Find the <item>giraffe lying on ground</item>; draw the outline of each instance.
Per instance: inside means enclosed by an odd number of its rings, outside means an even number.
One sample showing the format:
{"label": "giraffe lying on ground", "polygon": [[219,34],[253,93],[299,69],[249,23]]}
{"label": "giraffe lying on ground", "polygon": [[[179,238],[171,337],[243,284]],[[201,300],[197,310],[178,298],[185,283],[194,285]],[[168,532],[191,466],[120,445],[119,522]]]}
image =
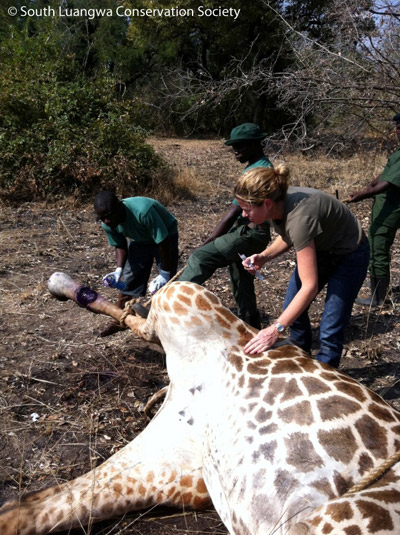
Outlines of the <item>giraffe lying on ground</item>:
{"label": "giraffe lying on ground", "polygon": [[[158,504],[179,507],[202,508],[212,502],[230,533],[237,535],[373,535],[400,535],[400,464],[395,464],[378,480],[365,489],[344,495],[354,484],[400,449],[400,414],[372,392],[344,374],[312,359],[294,346],[283,344],[257,356],[247,356],[242,349],[256,331],[237,318],[209,291],[193,283],[176,282],[156,292],[148,319],[127,315],[125,322],[139,338],[161,344],[166,353],[170,383],[165,401],[145,430],[129,444],[100,466],[73,481],[6,503],[0,511],[0,535],[40,535],[82,526]],[[92,311],[121,319],[122,311],[94,292],[81,286],[64,274],[54,273],[49,282],[50,291],[59,297],[72,299]]]}

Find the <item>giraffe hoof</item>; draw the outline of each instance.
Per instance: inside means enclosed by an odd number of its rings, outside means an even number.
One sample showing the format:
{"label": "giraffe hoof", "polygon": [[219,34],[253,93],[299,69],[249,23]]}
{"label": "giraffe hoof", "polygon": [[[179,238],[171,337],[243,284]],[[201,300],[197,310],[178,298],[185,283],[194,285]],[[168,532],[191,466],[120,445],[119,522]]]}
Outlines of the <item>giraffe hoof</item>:
{"label": "giraffe hoof", "polygon": [[139,303],[134,303],[132,306],[132,308],[137,315],[143,318],[147,318],[150,311],[150,308],[148,308]]}

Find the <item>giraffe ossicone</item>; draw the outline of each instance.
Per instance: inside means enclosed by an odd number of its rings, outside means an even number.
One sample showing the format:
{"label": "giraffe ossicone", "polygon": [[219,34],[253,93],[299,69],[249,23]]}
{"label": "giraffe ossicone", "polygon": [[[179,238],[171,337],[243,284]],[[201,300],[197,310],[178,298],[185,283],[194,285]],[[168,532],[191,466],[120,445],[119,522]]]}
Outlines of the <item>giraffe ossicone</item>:
{"label": "giraffe ossicone", "polygon": [[[42,535],[81,526],[159,504],[177,507],[203,508],[211,502],[232,535],[400,535],[400,462],[367,488],[350,495],[345,493],[400,448],[400,414],[371,391],[339,371],[313,360],[299,349],[285,342],[257,356],[247,356],[242,349],[256,331],[235,317],[210,291],[193,283],[175,282],[155,293],[148,319],[128,315],[125,322],[138,337],[161,344],[165,351],[170,382],[165,401],[145,430],[129,444],[92,471],[70,482],[7,502],[0,510],[0,535]],[[64,274],[54,273],[49,281],[49,290],[60,298],[76,299],[81,286]],[[123,312],[98,294],[86,307],[93,312],[108,314],[118,320]]]}

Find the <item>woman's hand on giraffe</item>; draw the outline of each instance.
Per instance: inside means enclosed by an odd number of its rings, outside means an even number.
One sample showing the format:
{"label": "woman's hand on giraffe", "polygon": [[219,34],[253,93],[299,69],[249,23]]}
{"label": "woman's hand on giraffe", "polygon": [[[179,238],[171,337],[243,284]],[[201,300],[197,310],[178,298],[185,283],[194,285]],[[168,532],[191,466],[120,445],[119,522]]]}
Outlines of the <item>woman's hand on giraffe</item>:
{"label": "woman's hand on giraffe", "polygon": [[275,344],[279,337],[279,334],[273,325],[261,330],[260,330],[256,337],[250,340],[246,345],[244,349],[245,353],[253,355],[265,351]]}

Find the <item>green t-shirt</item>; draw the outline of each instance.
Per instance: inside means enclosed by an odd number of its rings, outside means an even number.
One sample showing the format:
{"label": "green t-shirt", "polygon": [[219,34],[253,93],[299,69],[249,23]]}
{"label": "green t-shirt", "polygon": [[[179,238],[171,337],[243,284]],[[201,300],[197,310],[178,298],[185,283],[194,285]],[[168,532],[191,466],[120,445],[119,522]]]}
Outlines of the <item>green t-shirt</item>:
{"label": "green t-shirt", "polygon": [[158,244],[165,240],[167,237],[177,233],[177,221],[173,215],[160,203],[156,200],[144,197],[132,197],[121,200],[125,207],[126,218],[120,225],[113,229],[102,223],[102,225],[106,233],[108,241],[111,246],[117,247],[126,248],[128,238],[136,242],[144,244]]}
{"label": "green t-shirt", "polygon": [[383,181],[389,182],[390,184],[389,188],[384,192],[377,195],[392,204],[398,205],[400,202],[400,149],[399,149],[390,156],[382,173],[379,179],[380,182]]}
{"label": "green t-shirt", "polygon": [[348,208],[334,197],[321,191],[311,188],[289,187],[285,201],[284,210],[285,215],[283,220],[273,222],[274,228],[287,244],[297,252],[301,250],[314,240],[316,251],[326,252],[331,251],[337,254],[347,254],[357,249],[361,240],[362,232],[360,223]]}
{"label": "green t-shirt", "polygon": [[[243,174],[251,169],[259,167],[272,167],[272,163],[271,162],[268,158],[267,156],[264,156],[252,164],[246,166],[242,173]],[[237,218],[237,221],[238,225],[248,224],[249,220],[241,215]],[[233,205],[239,206],[239,204],[235,198],[232,202]]]}

